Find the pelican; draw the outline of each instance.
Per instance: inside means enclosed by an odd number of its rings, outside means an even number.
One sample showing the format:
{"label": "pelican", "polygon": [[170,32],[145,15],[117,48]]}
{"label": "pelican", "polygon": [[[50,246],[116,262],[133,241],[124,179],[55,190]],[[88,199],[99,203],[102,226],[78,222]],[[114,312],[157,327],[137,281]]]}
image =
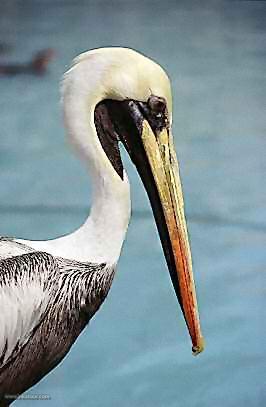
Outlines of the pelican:
{"label": "pelican", "polygon": [[200,327],[189,243],[184,212],[184,206],[178,166],[172,135],[172,102],[170,81],[162,67],[150,59],[131,49],[114,47],[97,49],[86,52],[74,59],[72,67],[65,73],[62,83],[62,95],[65,127],[70,141],[86,164],[92,181],[92,198],[90,214],[82,226],[68,235],[45,241],[38,241],[10,238],[0,238],[0,405],[5,406],[10,404],[22,393],[39,381],[63,359],[77,338],[104,301],[111,286],[130,218],[131,208],[129,181],[121,159],[119,147],[120,143],[124,145],[140,176],[149,197],[173,286],[190,334],[194,355],[203,351],[203,339]]}

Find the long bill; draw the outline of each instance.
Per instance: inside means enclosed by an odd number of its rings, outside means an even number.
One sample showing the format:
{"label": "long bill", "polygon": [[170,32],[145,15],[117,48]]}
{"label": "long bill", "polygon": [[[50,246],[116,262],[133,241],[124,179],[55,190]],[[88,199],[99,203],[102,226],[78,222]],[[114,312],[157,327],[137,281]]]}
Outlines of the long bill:
{"label": "long bill", "polygon": [[[143,145],[156,186],[163,213],[163,219],[158,219],[155,213],[156,220],[167,261],[173,285],[177,296],[189,331],[193,346],[192,348],[194,355],[202,352],[204,348],[204,343],[200,327],[195,287],[192,268],[192,262],[185,217],[184,212],[184,204],[177,160],[173,142],[173,138],[169,130],[165,128],[159,133],[155,135],[148,122],[145,119],[142,124],[142,132],[141,137]],[[166,227],[169,236],[162,229]]]}
{"label": "long bill", "polygon": [[143,110],[144,105],[132,100],[122,102],[110,101],[105,102],[116,133],[126,148],[141,178],[149,197],[173,285],[187,325],[192,342],[192,350],[195,355],[203,351],[204,347],[204,341],[201,333],[192,267],[192,263],[189,243],[184,212],[184,206],[177,159],[175,153],[172,134],[166,125],[152,128],[147,119]]}

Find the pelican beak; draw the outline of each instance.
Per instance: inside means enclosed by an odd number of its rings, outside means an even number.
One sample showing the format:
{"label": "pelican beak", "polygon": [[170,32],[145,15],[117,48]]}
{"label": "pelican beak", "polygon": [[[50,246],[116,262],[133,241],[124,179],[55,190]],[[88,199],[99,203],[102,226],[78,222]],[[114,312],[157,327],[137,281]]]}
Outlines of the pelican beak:
{"label": "pelican beak", "polygon": [[135,164],[144,184],[150,200],[173,285],[191,337],[193,354],[197,355],[204,350],[204,340],[201,332],[193,273],[192,268],[192,261],[185,217],[184,210],[184,204],[178,164],[172,134],[169,126],[151,126],[148,120],[138,106],[132,102],[129,107],[138,129],[138,135],[139,143],[132,139],[132,134],[126,140],[126,146]]}
{"label": "pelican beak", "polygon": [[192,262],[190,248],[184,211],[184,203],[177,159],[174,147],[173,138],[169,130],[165,128],[155,134],[152,130],[147,120],[143,120],[141,137],[143,145],[154,181],[159,200],[154,206],[153,201],[156,197],[152,195],[151,200],[157,225],[172,281],[174,288],[186,322],[192,342],[192,351],[195,356],[204,350],[204,343],[200,327],[195,287],[192,268]]}
{"label": "pelican beak", "polygon": [[[150,114],[148,103],[132,101],[109,102],[108,106],[109,112],[114,124],[116,132],[125,146],[142,180],[150,200],[168,267],[173,285],[191,337],[193,354],[197,355],[204,350],[204,341],[201,332],[192,267],[192,262],[185,217],[182,190],[177,159],[170,127],[167,120],[155,119],[163,115]],[[152,102],[158,103],[156,97]]]}

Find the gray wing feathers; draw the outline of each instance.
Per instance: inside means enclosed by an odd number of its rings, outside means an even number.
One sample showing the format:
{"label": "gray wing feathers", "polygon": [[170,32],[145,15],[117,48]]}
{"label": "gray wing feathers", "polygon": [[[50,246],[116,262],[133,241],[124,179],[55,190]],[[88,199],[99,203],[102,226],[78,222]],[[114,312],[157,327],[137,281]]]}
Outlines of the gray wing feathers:
{"label": "gray wing feathers", "polygon": [[56,260],[49,254],[42,252],[33,252],[5,259],[0,261],[0,360],[0,368],[16,355],[21,348],[28,340],[45,315],[51,296],[51,284],[49,284],[54,273],[57,268]]}
{"label": "gray wing feathers", "polygon": [[62,321],[70,329],[78,331],[74,326],[81,317],[87,323],[97,310],[108,293],[114,274],[114,267],[109,267],[105,264],[82,263],[77,261],[55,257],[45,252],[37,252],[20,242],[10,239],[0,238],[0,369],[16,357],[20,351],[33,337],[36,330],[44,320],[56,339],[58,334],[66,335],[66,332],[62,332]]}

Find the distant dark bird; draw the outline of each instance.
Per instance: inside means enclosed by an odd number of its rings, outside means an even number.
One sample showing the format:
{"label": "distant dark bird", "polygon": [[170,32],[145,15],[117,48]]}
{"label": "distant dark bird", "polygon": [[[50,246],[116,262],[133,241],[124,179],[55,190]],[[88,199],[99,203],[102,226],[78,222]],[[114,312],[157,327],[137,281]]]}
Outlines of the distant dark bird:
{"label": "distant dark bird", "polygon": [[190,334],[195,355],[203,350],[203,341],[200,329],[189,244],[186,226],[181,185],[171,129],[172,121],[172,103],[170,82],[164,70],[154,62],[133,50],[121,48],[105,48],[87,52],[76,58],[72,67],[64,76],[62,87],[65,122],[69,138],[85,161],[92,178],[92,202],[90,215],[82,226],[71,234],[47,241],[34,241],[4,238],[0,239],[0,392],[1,407],[8,405],[20,394],[36,383],[62,360],[76,339],[103,302],[110,288],[129,222],[131,209],[129,182],[120,156],[119,141],[123,143],[137,169],[147,191],[156,221],[172,282]]}
{"label": "distant dark bird", "polygon": [[0,64],[0,75],[14,76],[15,75],[22,74],[43,75],[47,70],[48,65],[55,55],[55,51],[52,49],[46,49],[38,52],[35,55],[29,63],[19,64],[20,63],[14,64]]}

